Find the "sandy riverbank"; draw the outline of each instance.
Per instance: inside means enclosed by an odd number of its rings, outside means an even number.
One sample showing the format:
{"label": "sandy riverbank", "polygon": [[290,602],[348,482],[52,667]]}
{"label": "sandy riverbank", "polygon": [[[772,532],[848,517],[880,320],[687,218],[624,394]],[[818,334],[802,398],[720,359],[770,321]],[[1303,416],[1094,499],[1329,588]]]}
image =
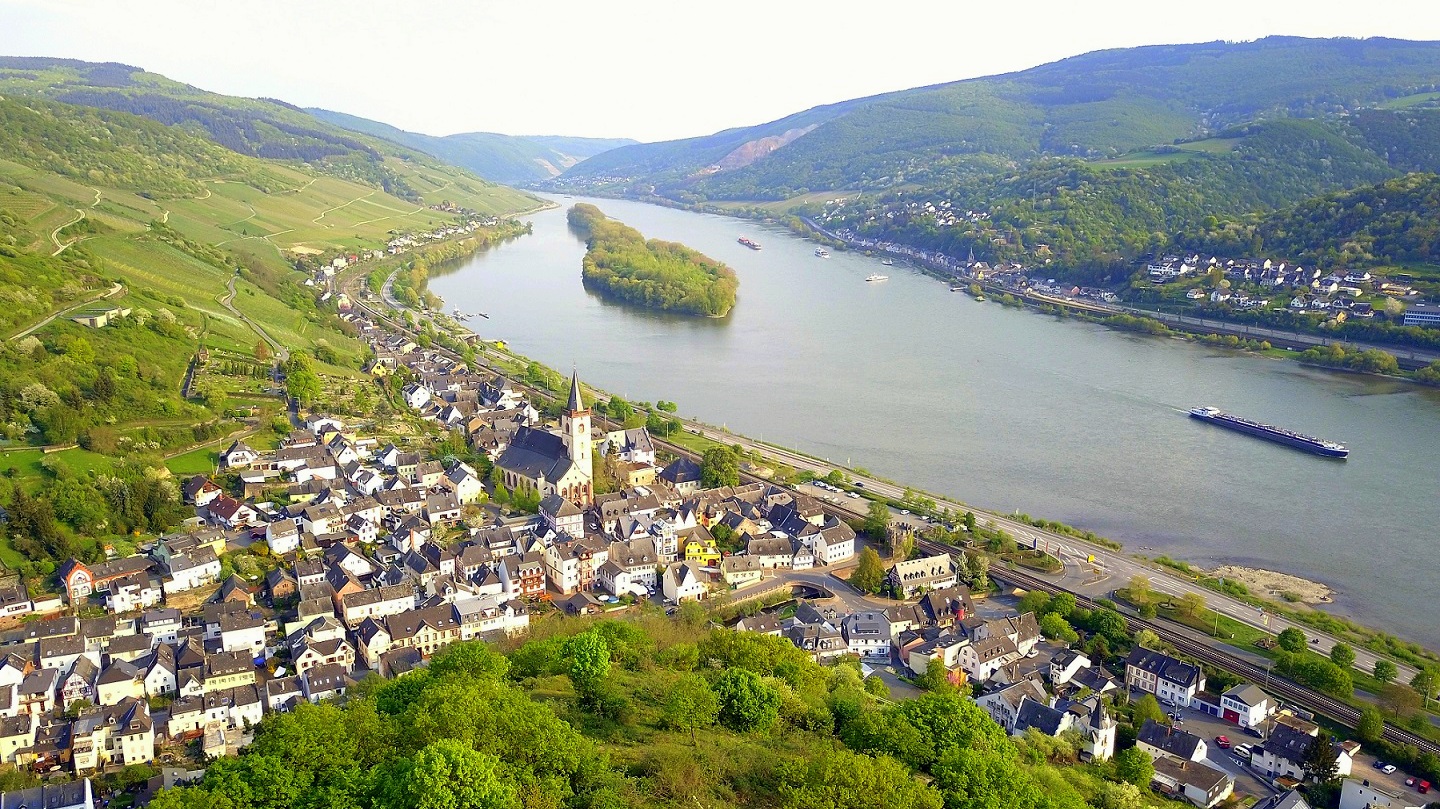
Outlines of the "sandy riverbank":
{"label": "sandy riverbank", "polygon": [[1225,565],[1210,571],[1211,575],[1240,582],[1258,596],[1279,601],[1297,601],[1308,604],[1332,603],[1334,591],[1326,585],[1296,576],[1263,569],[1231,565]]}

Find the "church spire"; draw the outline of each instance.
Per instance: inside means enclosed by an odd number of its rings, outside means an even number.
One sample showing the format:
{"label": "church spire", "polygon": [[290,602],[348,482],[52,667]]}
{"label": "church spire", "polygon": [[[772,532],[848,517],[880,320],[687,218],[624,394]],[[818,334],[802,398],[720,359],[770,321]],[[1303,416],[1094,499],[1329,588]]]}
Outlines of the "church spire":
{"label": "church spire", "polygon": [[572,380],[567,409],[570,413],[578,413],[584,409],[578,377],[578,371],[572,369]]}

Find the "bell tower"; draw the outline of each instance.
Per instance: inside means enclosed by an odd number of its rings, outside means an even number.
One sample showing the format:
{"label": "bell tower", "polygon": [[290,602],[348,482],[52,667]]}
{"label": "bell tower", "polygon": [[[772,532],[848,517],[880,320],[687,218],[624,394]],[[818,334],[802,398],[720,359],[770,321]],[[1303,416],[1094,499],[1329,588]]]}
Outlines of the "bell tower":
{"label": "bell tower", "polygon": [[568,456],[586,478],[590,478],[592,471],[591,411],[583,405],[577,372],[572,371],[572,380],[568,402],[561,419],[561,430]]}

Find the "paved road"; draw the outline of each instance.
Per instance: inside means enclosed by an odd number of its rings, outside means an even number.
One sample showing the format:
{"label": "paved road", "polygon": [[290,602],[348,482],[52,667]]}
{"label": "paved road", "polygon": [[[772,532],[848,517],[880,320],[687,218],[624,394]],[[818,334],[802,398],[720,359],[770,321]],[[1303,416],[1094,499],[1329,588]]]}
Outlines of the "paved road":
{"label": "paved road", "polygon": [[122,284],[117,282],[108,291],[56,312],[11,337],[10,340],[20,340],[48,324],[57,318],[105,299],[110,298],[122,292],[124,288]]}
{"label": "paved road", "polygon": [[282,363],[289,359],[289,352],[287,348],[274,339],[261,327],[232,304],[237,293],[235,285],[235,278],[233,274],[227,281],[227,294],[219,300],[222,305],[259,335],[266,343],[270,345],[278,360]]}

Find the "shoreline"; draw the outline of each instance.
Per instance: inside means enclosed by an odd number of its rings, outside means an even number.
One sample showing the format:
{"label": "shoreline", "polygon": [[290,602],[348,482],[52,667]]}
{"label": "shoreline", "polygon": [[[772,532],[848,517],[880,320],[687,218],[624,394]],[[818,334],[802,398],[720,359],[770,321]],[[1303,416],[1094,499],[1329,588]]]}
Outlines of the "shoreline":
{"label": "shoreline", "polygon": [[1311,606],[1335,604],[1336,591],[1327,585],[1296,575],[1261,567],[1232,564],[1225,564],[1204,572],[1219,579],[1236,581],[1244,585],[1254,594],[1262,598],[1273,601]]}

